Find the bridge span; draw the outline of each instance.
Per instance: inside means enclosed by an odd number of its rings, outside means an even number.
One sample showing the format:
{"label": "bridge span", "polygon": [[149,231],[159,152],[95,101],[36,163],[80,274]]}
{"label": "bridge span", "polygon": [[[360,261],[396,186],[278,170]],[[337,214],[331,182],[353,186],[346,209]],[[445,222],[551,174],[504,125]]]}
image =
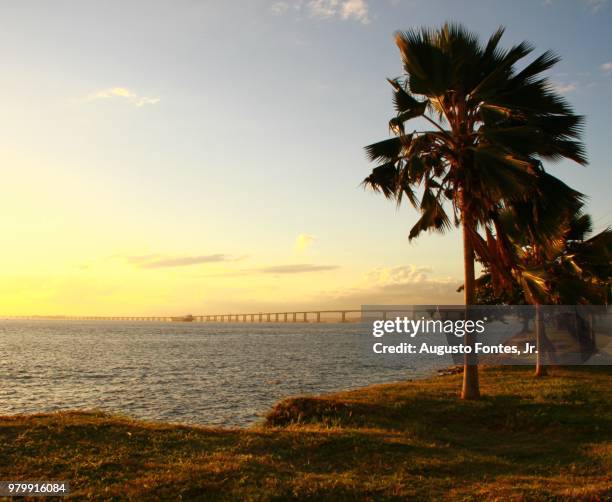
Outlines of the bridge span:
{"label": "bridge span", "polygon": [[11,320],[58,320],[81,321],[112,321],[135,322],[183,322],[206,323],[302,323],[361,322],[361,309],[349,309],[347,310],[307,310],[272,312],[211,314],[176,316],[37,316],[33,315],[27,316],[0,316],[0,319]]}

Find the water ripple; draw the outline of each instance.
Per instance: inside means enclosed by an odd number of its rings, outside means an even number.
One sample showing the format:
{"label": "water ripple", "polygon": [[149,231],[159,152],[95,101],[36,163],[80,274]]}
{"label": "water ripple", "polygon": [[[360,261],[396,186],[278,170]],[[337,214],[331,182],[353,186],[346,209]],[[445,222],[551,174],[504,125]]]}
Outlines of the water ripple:
{"label": "water ripple", "polygon": [[358,327],[354,325],[224,325],[207,324],[29,321],[1,321],[0,329],[0,414],[49,411],[76,408],[96,408],[147,419],[229,426],[250,424],[257,420],[279,399],[291,395],[334,391],[421,375],[431,371],[432,366],[420,368],[385,368],[374,365],[363,359],[354,340]]}

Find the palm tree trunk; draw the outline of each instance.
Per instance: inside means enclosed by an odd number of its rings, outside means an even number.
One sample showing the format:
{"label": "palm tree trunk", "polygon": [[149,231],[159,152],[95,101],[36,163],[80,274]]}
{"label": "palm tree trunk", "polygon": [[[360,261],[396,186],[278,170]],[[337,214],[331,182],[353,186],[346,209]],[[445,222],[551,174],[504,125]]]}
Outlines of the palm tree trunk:
{"label": "palm tree trunk", "polygon": [[530,318],[526,316],[525,315],[522,319],[523,324],[522,328],[521,333],[527,333],[529,330],[529,326]]}
{"label": "palm tree trunk", "polygon": [[[462,199],[462,219],[464,258],[464,294],[466,319],[468,319],[470,314],[469,306],[475,304],[475,278],[474,261],[475,257],[471,239],[471,221],[467,213],[468,212]],[[462,399],[476,399],[480,398],[478,371],[478,367],[475,360],[475,356],[473,353],[464,355],[464,363],[463,382],[461,396]],[[472,352],[474,349],[474,340],[472,334],[466,334],[464,338],[464,345],[472,347]]]}
{"label": "palm tree trunk", "polygon": [[544,322],[541,310],[541,305],[537,302],[535,305],[535,323],[536,345],[536,365],[535,376],[540,377],[545,376],[547,373],[545,366],[543,365],[544,345],[543,340],[545,336],[545,331]]}
{"label": "palm tree trunk", "polygon": [[596,334],[595,329],[594,322],[594,316],[591,312],[588,315],[588,323],[589,337],[590,339],[593,352],[597,352]]}

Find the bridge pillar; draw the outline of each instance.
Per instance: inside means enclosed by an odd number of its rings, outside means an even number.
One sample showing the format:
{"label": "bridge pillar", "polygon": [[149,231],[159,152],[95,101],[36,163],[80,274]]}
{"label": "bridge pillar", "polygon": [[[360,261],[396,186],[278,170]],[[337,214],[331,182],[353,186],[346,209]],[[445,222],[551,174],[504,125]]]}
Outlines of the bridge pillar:
{"label": "bridge pillar", "polygon": [[307,312],[304,312],[303,315],[303,322],[306,322],[304,323],[308,322],[307,317]]}
{"label": "bridge pillar", "polygon": [[278,322],[279,322],[279,315],[277,312],[275,315],[275,321]]}
{"label": "bridge pillar", "polygon": [[284,322],[286,323],[288,319],[288,313],[284,313]]}
{"label": "bridge pillar", "polygon": [[294,323],[297,322],[297,314],[295,311],[293,314],[293,321]]}
{"label": "bridge pillar", "polygon": [[341,312],[342,317],[341,320],[343,323],[346,322],[346,312],[344,311]]}
{"label": "bridge pillar", "polygon": [[316,322],[319,323],[321,322],[321,313],[319,312],[317,312],[316,318]]}

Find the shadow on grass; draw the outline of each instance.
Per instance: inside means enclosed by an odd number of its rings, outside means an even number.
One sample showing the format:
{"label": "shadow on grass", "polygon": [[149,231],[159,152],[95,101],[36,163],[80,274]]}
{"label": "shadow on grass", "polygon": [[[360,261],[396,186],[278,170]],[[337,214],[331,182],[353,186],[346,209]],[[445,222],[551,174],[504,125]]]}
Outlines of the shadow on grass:
{"label": "shadow on grass", "polygon": [[553,377],[535,381],[525,369],[503,368],[483,371],[483,400],[463,403],[456,396],[461,374],[418,382],[391,384],[321,397],[305,397],[283,400],[268,414],[266,426],[249,429],[218,429],[143,422],[99,413],[63,413],[33,416],[0,417],[0,479],[67,479],[74,488],[74,498],[153,500],[179,499],[211,500],[230,499],[285,500],[290,498],[346,500],[350,499],[465,498],[479,492],[485,499],[501,490],[510,497],[551,499],[566,495],[576,485],[585,485],[584,498],[603,499],[609,486],[609,449],[612,427],[610,369],[555,370]]}
{"label": "shadow on grass", "polygon": [[[587,467],[597,461],[588,451],[588,444],[612,441],[612,414],[610,408],[610,386],[603,394],[600,387],[585,386],[582,381],[571,382],[572,370],[565,370],[562,377],[552,377],[547,381],[533,379],[515,383],[523,392],[517,392],[511,385],[476,402],[462,402],[452,395],[422,392],[418,389],[410,390],[410,384],[401,384],[394,397],[381,385],[380,400],[359,401],[348,392],[337,396],[289,399],[279,403],[267,416],[267,425],[275,427],[328,427],[347,431],[341,442],[321,449],[319,461],[329,457],[329,451],[352,450],[359,454],[356,458],[371,454],[382,455],[391,463],[408,455],[428,458],[426,472],[442,476],[454,473],[465,479],[484,474],[550,472],[552,466],[559,468],[579,465]],[[610,369],[594,368],[579,372],[610,378]],[[457,384],[458,378],[445,378],[440,383],[441,390],[445,390],[445,383]],[[301,454],[294,444],[290,452],[294,458]],[[515,372],[525,380],[525,369]],[[313,448],[308,446],[306,455],[313,456]],[[360,436],[361,429],[367,429],[366,438]],[[506,379],[509,371],[504,368],[503,373]],[[444,460],[438,466],[436,460]]]}

